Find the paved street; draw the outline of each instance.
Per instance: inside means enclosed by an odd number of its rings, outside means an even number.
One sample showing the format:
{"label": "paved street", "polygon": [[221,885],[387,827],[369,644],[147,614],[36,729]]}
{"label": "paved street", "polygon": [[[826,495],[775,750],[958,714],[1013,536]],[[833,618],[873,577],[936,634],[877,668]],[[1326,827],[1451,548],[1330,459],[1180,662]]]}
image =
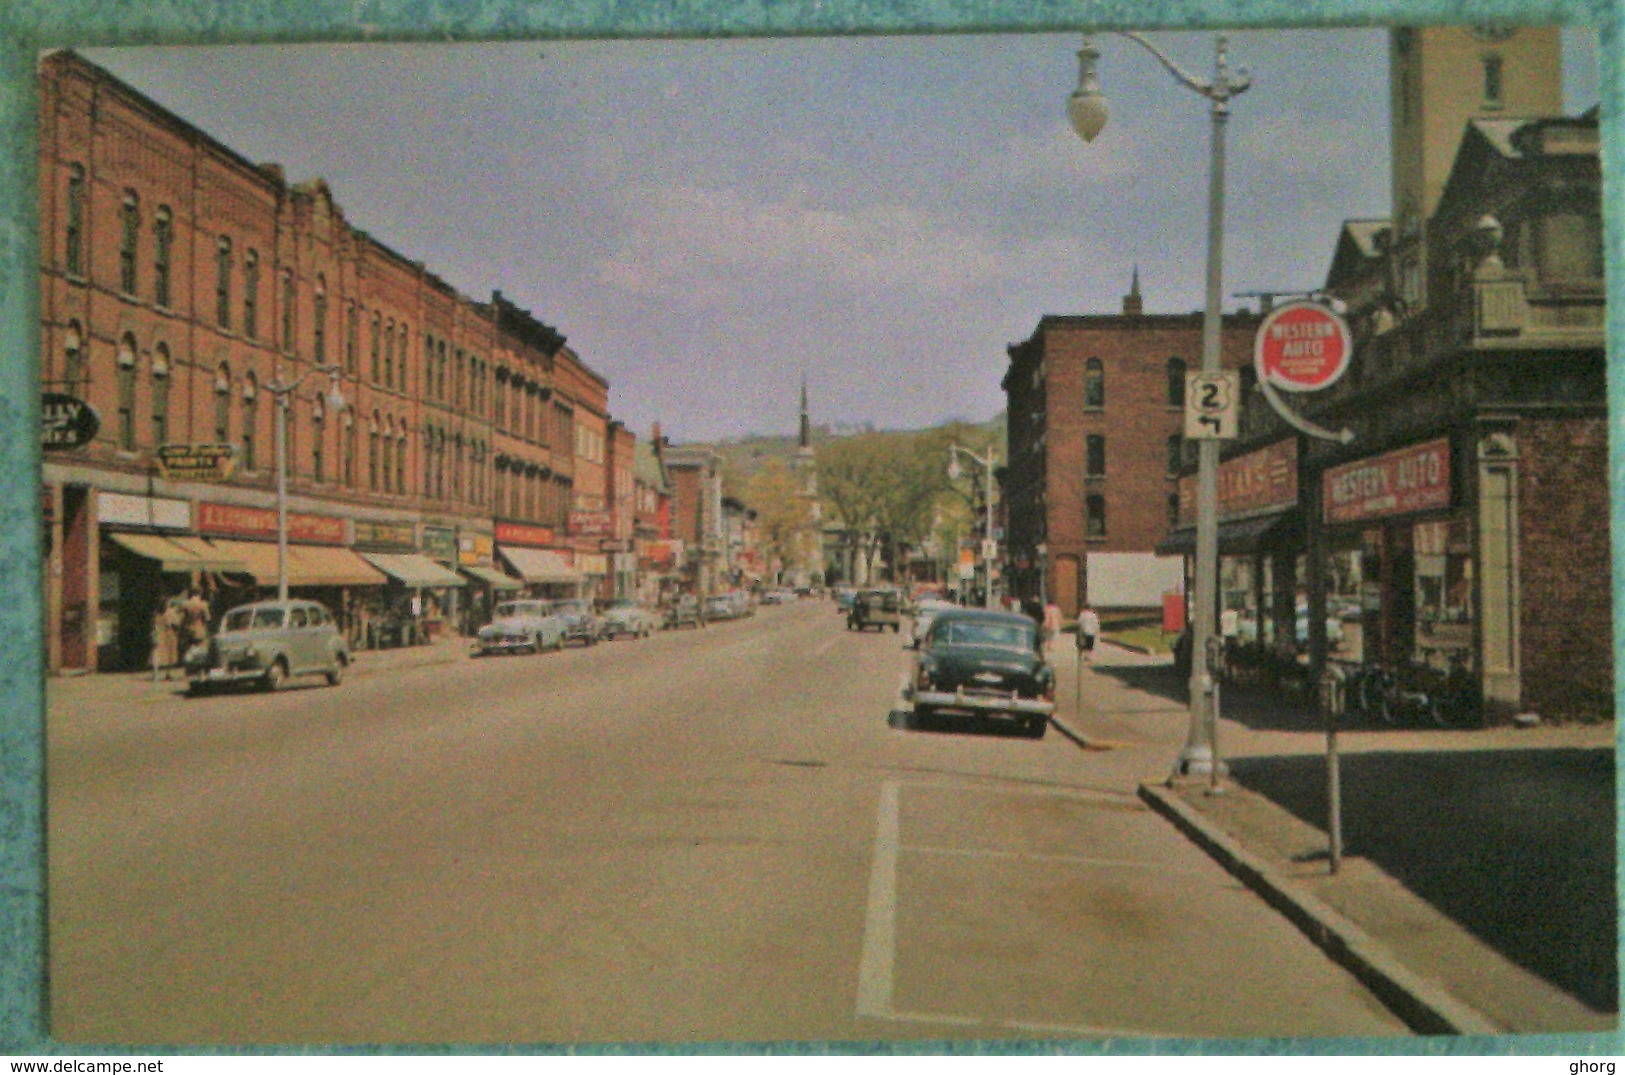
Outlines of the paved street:
{"label": "paved street", "polygon": [[1148,696],[1146,712],[1097,716],[1136,727],[1137,748],[1088,752],[1055,731],[1041,742],[966,728],[907,732],[887,719],[908,659],[899,635],[848,633],[828,602],[803,601],[742,620],[553,654],[470,660],[452,644],[364,655],[344,684],[188,700],[177,685],[106,676],[51,681],[49,834],[52,1033],[69,1042],[654,1042],[1058,1037],[1387,1035],[1406,1032],[1357,982],[1135,796],[1137,783],[1163,776],[1185,733],[1184,709]]}

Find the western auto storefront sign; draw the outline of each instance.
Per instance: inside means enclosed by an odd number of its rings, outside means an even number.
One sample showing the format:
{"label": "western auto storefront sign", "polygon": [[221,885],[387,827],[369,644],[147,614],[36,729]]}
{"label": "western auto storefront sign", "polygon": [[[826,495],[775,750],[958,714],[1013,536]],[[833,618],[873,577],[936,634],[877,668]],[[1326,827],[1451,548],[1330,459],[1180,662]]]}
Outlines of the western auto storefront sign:
{"label": "western auto storefront sign", "polygon": [[[199,503],[197,530],[202,533],[230,536],[275,537],[277,530],[277,514],[276,510],[214,503]],[[290,541],[312,544],[343,545],[346,539],[344,518],[294,513],[287,513],[287,534]]]}
{"label": "western auto storefront sign", "polygon": [[1331,524],[1353,522],[1395,515],[1448,508],[1451,502],[1450,447],[1448,439],[1441,438],[1328,470],[1323,477],[1323,502],[1326,521]]}
{"label": "western auto storefront sign", "polygon": [[[1222,519],[1249,516],[1296,507],[1299,497],[1298,474],[1298,444],[1296,438],[1276,442],[1264,448],[1222,462],[1218,471],[1218,506]],[[1186,475],[1179,481],[1179,519],[1181,526],[1192,526],[1195,518],[1196,478]]]}

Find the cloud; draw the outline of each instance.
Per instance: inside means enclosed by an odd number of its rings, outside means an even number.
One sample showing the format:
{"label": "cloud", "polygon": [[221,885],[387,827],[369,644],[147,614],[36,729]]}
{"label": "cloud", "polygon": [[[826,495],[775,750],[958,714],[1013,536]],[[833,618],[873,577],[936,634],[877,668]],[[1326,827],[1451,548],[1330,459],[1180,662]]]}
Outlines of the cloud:
{"label": "cloud", "polygon": [[1081,183],[1109,181],[1131,175],[1143,166],[1130,140],[1102,138],[1086,145],[1067,123],[1057,122],[1047,128],[1013,135],[988,153],[971,155],[966,166],[965,178],[985,188],[1036,191],[1075,191]]}

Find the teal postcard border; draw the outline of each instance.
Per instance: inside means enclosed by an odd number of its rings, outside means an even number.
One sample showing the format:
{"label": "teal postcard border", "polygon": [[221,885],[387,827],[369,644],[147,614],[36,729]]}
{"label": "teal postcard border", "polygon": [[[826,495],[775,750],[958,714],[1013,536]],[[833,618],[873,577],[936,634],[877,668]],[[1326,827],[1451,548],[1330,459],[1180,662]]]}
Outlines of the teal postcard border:
{"label": "teal postcard border", "polygon": [[[44,734],[38,339],[37,132],[34,68],[40,49],[118,45],[397,41],[1065,31],[1093,28],[1311,27],[1503,22],[1588,25],[1599,33],[1609,355],[1625,354],[1625,207],[1620,184],[1625,155],[1625,60],[1620,33],[1621,0],[913,0],[2,0],[0,9],[0,261],[0,457],[16,464],[0,470],[0,697],[0,1053],[23,1055],[120,1054],[120,1043],[68,1048],[49,1038],[45,997]],[[446,1046],[229,1050],[249,1054],[715,1054],[837,1055],[1161,1053],[1178,1055],[1343,1053],[1596,1055],[1625,1053],[1625,1040],[1618,1034],[1370,1041],[1338,1039],[1087,1042],[721,1043],[701,1048],[669,1045],[569,1047],[541,1044],[463,1048]],[[1625,379],[1617,356],[1609,361],[1610,467],[1614,608],[1620,608],[1625,562]],[[1621,679],[1625,650],[1617,616],[1614,629],[1616,709],[1625,710]],[[220,1051],[200,1048],[181,1052],[208,1056]]]}

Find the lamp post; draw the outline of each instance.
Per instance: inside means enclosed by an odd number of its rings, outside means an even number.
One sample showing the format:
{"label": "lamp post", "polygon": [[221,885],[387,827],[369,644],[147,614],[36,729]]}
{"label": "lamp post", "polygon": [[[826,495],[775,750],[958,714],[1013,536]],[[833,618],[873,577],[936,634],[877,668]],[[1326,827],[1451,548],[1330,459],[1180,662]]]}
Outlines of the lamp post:
{"label": "lamp post", "polygon": [[[1205,437],[1198,442],[1197,522],[1190,683],[1190,725],[1187,741],[1176,765],[1176,775],[1206,774],[1216,780],[1223,769],[1216,750],[1217,694],[1211,671],[1210,642],[1216,617],[1217,593],[1217,498],[1218,440]],[[1227,38],[1221,33],[1216,40],[1215,75],[1208,82],[1190,76],[1139,33],[1119,32],[1151,53],[1178,83],[1210,100],[1210,157],[1205,308],[1203,321],[1201,370],[1204,377],[1216,377],[1221,371],[1222,264],[1225,134],[1230,99],[1248,89],[1252,80],[1245,67],[1232,74],[1227,63]],[[1094,70],[1099,51],[1086,35],[1079,56],[1079,83],[1067,102],[1070,121],[1083,141],[1090,142],[1104,128],[1108,110]]]}
{"label": "lamp post", "polygon": [[983,469],[985,481],[984,491],[985,522],[983,552],[984,571],[983,604],[987,609],[993,607],[992,588],[992,556],[991,549],[994,538],[994,518],[993,495],[994,460],[993,446],[989,445],[985,459],[956,444],[950,444],[950,456],[948,474],[950,480],[956,480],[963,474],[958,462],[961,454]]}
{"label": "lamp post", "polygon": [[339,386],[340,367],[335,363],[311,368],[290,382],[285,382],[279,377],[266,385],[266,390],[272,393],[276,407],[275,448],[277,518],[277,593],[279,601],[287,601],[288,595],[287,552],[287,462],[286,433],[287,413],[291,398],[300,386],[314,373],[325,373],[329,378],[328,405],[335,414],[343,410],[345,401]]}

